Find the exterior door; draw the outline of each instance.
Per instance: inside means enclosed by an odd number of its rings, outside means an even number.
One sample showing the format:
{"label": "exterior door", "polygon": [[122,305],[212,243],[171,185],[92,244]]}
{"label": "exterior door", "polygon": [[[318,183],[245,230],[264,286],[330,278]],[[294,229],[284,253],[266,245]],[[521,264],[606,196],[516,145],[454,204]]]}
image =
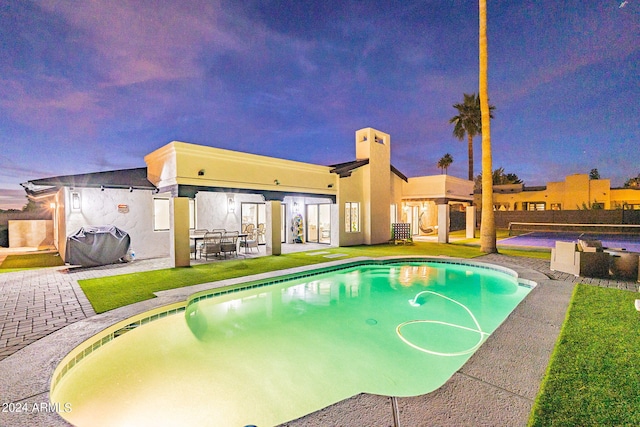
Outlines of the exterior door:
{"label": "exterior door", "polygon": [[412,214],[411,229],[412,235],[418,235],[419,233],[420,210],[419,206],[412,206]]}
{"label": "exterior door", "polygon": [[331,204],[310,204],[306,206],[306,241],[312,243],[317,243],[330,244],[331,240]]}

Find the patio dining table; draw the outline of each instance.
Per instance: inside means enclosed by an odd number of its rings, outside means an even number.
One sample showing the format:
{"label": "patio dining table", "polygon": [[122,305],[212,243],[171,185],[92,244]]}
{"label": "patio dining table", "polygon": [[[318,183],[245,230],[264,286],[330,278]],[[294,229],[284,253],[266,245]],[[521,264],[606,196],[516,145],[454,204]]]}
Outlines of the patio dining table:
{"label": "patio dining table", "polygon": [[[189,237],[194,243],[196,249],[194,252],[194,259],[196,258],[198,243],[199,242],[204,240],[205,233],[190,233]],[[246,241],[248,234],[246,233],[240,233],[239,232],[238,237],[243,240],[245,249],[244,252],[246,253],[247,249],[246,247],[247,239]]]}

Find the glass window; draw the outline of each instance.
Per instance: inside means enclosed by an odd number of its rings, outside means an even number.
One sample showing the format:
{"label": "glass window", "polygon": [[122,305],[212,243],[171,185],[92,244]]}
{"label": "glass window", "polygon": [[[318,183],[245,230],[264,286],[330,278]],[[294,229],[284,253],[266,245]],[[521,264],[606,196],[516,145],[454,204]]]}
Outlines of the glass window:
{"label": "glass window", "polygon": [[154,213],[153,211],[154,219],[154,231],[161,231],[170,229],[170,198],[154,198]]}
{"label": "glass window", "polygon": [[360,232],[359,219],[359,203],[355,202],[346,202],[345,205],[345,232]]}
{"label": "glass window", "polygon": [[195,223],[196,225],[196,214],[195,203],[195,199],[189,199],[189,226],[190,230],[192,230],[196,228]]}
{"label": "glass window", "polygon": [[528,204],[526,204],[526,210],[531,211],[542,211],[546,210],[546,206],[545,202],[528,202]]}

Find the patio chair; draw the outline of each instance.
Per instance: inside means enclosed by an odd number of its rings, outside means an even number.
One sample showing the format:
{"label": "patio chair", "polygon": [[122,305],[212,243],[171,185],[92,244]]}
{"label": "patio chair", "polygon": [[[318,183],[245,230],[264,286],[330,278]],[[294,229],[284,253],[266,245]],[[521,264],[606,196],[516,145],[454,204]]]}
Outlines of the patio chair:
{"label": "patio chair", "polygon": [[205,234],[200,252],[200,257],[205,256],[205,259],[209,260],[209,256],[220,256],[222,248],[221,243],[222,237],[222,233],[218,232],[209,232]]}
{"label": "patio chair", "polygon": [[246,239],[240,241],[240,246],[245,248],[245,254],[247,248],[258,248],[258,235],[256,230],[254,229],[252,232],[248,233]]}
{"label": "patio chair", "polygon": [[207,229],[194,229],[190,234],[192,237],[193,242],[190,246],[190,253],[193,254],[194,259],[197,258],[198,251],[201,250],[202,246],[202,242],[200,242],[200,237],[205,235],[208,231]]}
{"label": "patio chair", "polygon": [[225,258],[228,253],[235,253],[237,257],[237,244],[239,232],[235,231],[228,231],[223,235],[221,245],[221,252],[224,254]]}
{"label": "patio chair", "polygon": [[259,244],[264,243],[266,243],[266,239],[265,237],[266,233],[265,224],[263,223],[259,223],[257,229],[257,234],[256,239]]}
{"label": "patio chair", "polygon": [[244,229],[243,233],[247,233],[248,234],[252,233],[255,229],[255,225],[252,223],[248,223]]}
{"label": "patio chair", "polygon": [[550,269],[553,271],[558,271],[585,277],[608,277],[609,271],[610,255],[602,250],[601,244],[593,243],[586,245],[582,244],[578,245],[574,242],[569,242],[555,241],[555,248],[552,247]]}

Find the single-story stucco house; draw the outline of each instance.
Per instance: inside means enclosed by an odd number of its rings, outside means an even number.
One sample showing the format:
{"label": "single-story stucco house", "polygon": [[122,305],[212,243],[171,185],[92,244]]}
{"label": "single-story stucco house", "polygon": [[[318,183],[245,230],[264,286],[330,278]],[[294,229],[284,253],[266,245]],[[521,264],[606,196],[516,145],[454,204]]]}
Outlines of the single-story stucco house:
{"label": "single-story stucco house", "polygon": [[84,226],[114,225],[128,233],[137,256],[143,258],[171,256],[177,266],[189,265],[190,252],[189,229],[216,229],[239,230],[249,222],[264,229],[262,240],[269,254],[280,254],[282,243],[311,242],[342,246],[385,243],[391,238],[391,223],[410,222],[413,235],[434,232],[442,243],[448,241],[450,210],[466,211],[467,232],[474,233],[476,211],[473,207],[473,182],[446,175],[408,178],[391,165],[391,136],[370,127],[355,131],[356,160],[334,165],[324,166],[174,141],[163,146],[144,157],[147,167],[31,180],[22,184],[30,198],[48,202],[54,210],[54,241],[63,258],[67,237]]}

